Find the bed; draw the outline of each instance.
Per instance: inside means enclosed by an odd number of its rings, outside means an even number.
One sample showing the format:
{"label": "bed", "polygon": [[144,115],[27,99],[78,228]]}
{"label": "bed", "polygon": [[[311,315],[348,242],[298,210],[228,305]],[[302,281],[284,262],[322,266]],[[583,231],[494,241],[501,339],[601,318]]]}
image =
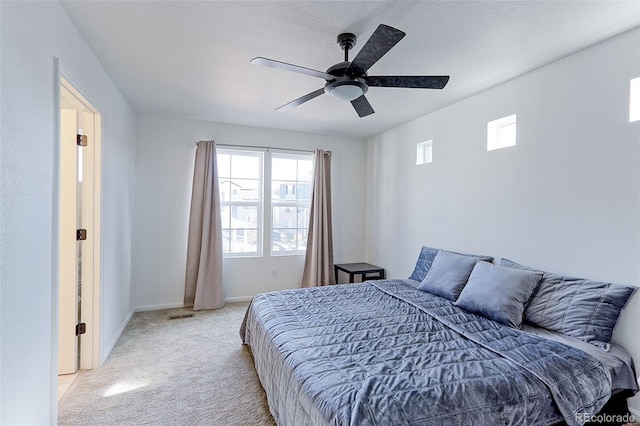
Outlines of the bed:
{"label": "bed", "polygon": [[[564,328],[561,334],[550,325],[539,327],[535,320],[537,298],[545,298],[545,287],[555,276],[516,264],[496,266],[487,257],[453,254],[468,257],[466,269],[455,263],[442,261],[441,250],[431,249],[427,266],[423,247],[413,275],[407,280],[382,280],[307,289],[284,290],[255,296],[248,309],[240,333],[244,343],[250,346],[258,376],[266,392],[271,413],[279,425],[337,425],[546,424],[581,424],[600,411],[614,394],[637,392],[632,359],[623,348],[608,341],[606,327],[597,321],[585,328],[589,338],[581,339]],[[600,292],[597,310],[614,304],[618,314],[635,289],[616,285],[610,301]],[[490,303],[478,302],[490,310],[504,298],[504,292],[523,302],[505,316],[473,305],[479,299],[490,299]],[[514,274],[525,277],[526,291],[496,291],[496,285],[503,290],[505,271],[512,283]],[[574,291],[572,302],[586,296]]]}

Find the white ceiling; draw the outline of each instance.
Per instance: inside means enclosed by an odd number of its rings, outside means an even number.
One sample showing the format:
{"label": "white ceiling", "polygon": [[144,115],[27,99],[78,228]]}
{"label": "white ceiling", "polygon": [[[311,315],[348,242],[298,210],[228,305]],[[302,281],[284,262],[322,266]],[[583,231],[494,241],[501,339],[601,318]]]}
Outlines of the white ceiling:
{"label": "white ceiling", "polygon": [[[65,11],[137,113],[186,117],[218,122],[351,136],[364,138],[380,133],[551,62],[600,41],[640,25],[640,1],[187,1],[60,1]],[[349,103],[323,95],[288,112],[276,112],[275,108],[324,86],[322,79],[250,64],[252,58],[261,56],[322,71],[343,59],[343,52],[336,43],[338,33],[353,32],[358,36],[358,42],[351,53],[351,59],[381,22],[406,32],[406,37],[368,71],[369,75],[450,75],[451,79],[444,90],[371,88],[366,95],[376,112],[371,116],[359,118]]]}

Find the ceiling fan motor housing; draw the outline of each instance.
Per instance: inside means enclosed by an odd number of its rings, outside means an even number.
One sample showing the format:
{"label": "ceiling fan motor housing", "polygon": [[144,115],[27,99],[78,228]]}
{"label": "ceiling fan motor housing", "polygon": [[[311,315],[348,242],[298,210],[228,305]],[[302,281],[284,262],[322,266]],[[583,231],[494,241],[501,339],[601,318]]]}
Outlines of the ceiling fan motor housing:
{"label": "ceiling fan motor housing", "polygon": [[368,86],[362,77],[366,76],[366,72],[359,76],[354,76],[346,75],[346,72],[351,62],[345,61],[336,64],[327,69],[326,73],[334,76],[337,78],[330,80],[328,80],[324,87],[325,93],[330,95],[335,98],[345,101],[351,101],[365,94],[368,90]]}
{"label": "ceiling fan motor housing", "polygon": [[[340,77],[347,76],[346,72],[351,62],[345,61],[333,65],[326,70],[326,73],[332,75],[336,77]],[[359,75],[348,75],[351,77],[363,77],[367,75],[366,72]]]}

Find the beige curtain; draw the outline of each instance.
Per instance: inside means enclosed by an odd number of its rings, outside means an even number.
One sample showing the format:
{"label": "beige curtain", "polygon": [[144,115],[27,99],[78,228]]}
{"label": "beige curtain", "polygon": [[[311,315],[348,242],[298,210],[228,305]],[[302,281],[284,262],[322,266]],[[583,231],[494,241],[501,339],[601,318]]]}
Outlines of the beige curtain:
{"label": "beige curtain", "polygon": [[188,307],[192,306],[194,310],[209,309],[217,309],[224,306],[224,298],[222,276],[222,260],[223,256],[220,199],[217,168],[216,149],[214,141],[202,141],[197,143],[189,225],[184,301],[184,305]]}
{"label": "beige curtain", "polygon": [[312,190],[310,218],[305,263],[302,282],[302,287],[311,287],[335,284],[335,278],[333,268],[332,214],[331,207],[331,152],[318,149],[314,153],[314,173]]}

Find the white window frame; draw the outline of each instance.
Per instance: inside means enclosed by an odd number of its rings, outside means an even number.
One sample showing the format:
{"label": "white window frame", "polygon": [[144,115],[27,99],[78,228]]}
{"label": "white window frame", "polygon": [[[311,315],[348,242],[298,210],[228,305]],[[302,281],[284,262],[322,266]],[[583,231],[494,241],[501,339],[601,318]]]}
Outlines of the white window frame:
{"label": "white window frame", "polygon": [[[296,200],[288,201],[272,200],[272,190],[268,193],[269,214],[270,218],[268,236],[265,240],[269,245],[269,252],[271,256],[281,256],[304,255],[306,251],[306,247],[298,250],[273,250],[273,234],[274,230],[279,228],[274,227],[273,214],[274,207],[287,207],[299,209],[301,207],[306,207],[310,209],[311,203],[311,192],[308,202],[298,200],[298,193],[296,193]],[[313,158],[313,154],[295,154],[283,151],[270,152],[268,160],[270,164],[269,188],[272,186],[274,181],[272,168],[274,158],[278,158],[302,160],[312,160],[312,175],[314,170]],[[297,186],[297,185],[308,181],[298,181],[298,173],[296,173],[296,181],[288,180],[285,181]],[[302,229],[297,222],[298,227],[286,229]],[[309,184],[313,185],[313,176],[309,182]],[[298,215],[296,211],[296,220],[298,220]],[[308,224],[306,229],[308,232]]]}
{"label": "white window frame", "polygon": [[421,142],[417,144],[416,153],[416,165],[421,165],[428,164],[432,163],[433,159],[433,140],[426,140],[428,141]]}
{"label": "white window frame", "polygon": [[632,122],[640,121],[640,77],[637,77],[630,80],[630,98],[629,117],[629,121]]}
{"label": "white window frame", "polygon": [[[258,192],[259,196],[257,201],[226,201],[220,200],[221,207],[230,207],[230,216],[232,207],[240,207],[245,206],[257,208],[256,248],[255,252],[225,252],[223,247],[223,258],[229,258],[252,257],[263,257],[264,211],[264,183],[265,179],[264,172],[264,167],[265,157],[264,152],[260,151],[244,149],[239,149],[217,148],[216,155],[229,155],[259,157],[259,187]],[[234,228],[226,227],[223,222],[222,230],[229,230]],[[220,180],[224,176],[218,176]],[[230,172],[233,176],[233,171]]]}
{"label": "white window frame", "polygon": [[[516,114],[514,114],[488,122],[487,127],[487,151],[490,151],[515,146],[517,139]],[[507,140],[504,135],[504,130],[513,125],[513,140]]]}

